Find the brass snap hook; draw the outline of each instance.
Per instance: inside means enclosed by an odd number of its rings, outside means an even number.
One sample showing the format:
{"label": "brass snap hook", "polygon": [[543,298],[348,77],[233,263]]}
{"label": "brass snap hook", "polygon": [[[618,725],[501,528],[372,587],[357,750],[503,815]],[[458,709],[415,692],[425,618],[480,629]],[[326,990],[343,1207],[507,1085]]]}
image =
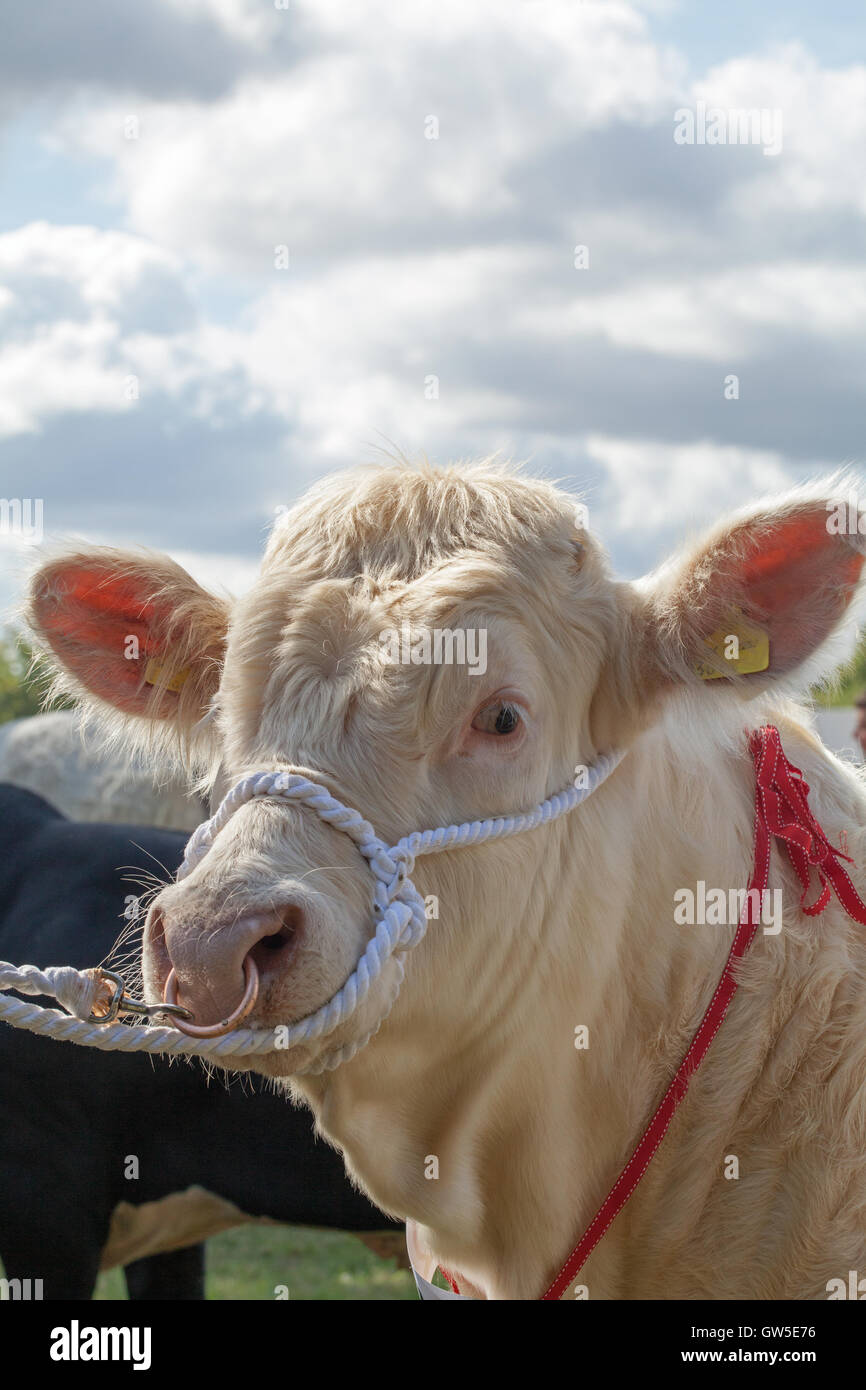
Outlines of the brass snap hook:
{"label": "brass snap hook", "polygon": [[107,1024],[116,1020],[119,1014],[143,1015],[147,1018],[153,1014],[165,1013],[180,1019],[191,1020],[193,1016],[191,1012],[174,1003],[161,1002],[150,1004],[132,998],[127,992],[123,978],[117,973],[102,967],[97,967],[94,973],[103,987],[103,997],[97,1000],[86,1021],[93,1024]]}

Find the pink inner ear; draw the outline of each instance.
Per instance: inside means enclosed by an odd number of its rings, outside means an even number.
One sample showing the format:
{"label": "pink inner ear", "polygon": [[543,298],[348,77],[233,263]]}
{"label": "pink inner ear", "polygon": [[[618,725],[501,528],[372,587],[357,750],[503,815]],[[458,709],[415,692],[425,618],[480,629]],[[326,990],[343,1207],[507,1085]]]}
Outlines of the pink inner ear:
{"label": "pink inner ear", "polygon": [[[144,581],[105,568],[67,563],[48,570],[34,598],[34,610],[38,624],[60,661],[91,693],[130,713],[144,713],[151,688],[143,683],[149,657],[160,654],[160,635],[168,626],[169,610],[150,599]],[[124,656],[130,635],[138,639],[138,660]],[[169,697],[166,714],[177,698],[175,692],[163,691],[163,698]]]}
{"label": "pink inner ear", "polygon": [[784,518],[773,529],[759,533],[749,554],[741,563],[740,576],[745,604],[757,621],[769,629],[771,670],[781,673],[801,663],[829,636],[847,608],[860,579],[864,558],[844,537],[827,531],[827,510],[821,509]]}

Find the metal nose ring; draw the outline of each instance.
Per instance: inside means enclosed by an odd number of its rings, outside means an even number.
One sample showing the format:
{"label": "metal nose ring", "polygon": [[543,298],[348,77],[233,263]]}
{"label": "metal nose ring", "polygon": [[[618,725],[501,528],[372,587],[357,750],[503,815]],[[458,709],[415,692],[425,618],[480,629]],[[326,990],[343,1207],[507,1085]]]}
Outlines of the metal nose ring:
{"label": "metal nose ring", "polygon": [[[233,1012],[219,1023],[207,1026],[190,1023],[178,1016],[174,1017],[173,1022],[178,1029],[192,1037],[207,1038],[220,1036],[231,1031],[237,1023],[249,1014],[256,1003],[259,987],[259,972],[250,954],[244,960],[245,991],[240,1003]],[[175,969],[172,968],[166,980],[164,990],[164,1002],[171,1007],[177,1006],[177,981]]]}

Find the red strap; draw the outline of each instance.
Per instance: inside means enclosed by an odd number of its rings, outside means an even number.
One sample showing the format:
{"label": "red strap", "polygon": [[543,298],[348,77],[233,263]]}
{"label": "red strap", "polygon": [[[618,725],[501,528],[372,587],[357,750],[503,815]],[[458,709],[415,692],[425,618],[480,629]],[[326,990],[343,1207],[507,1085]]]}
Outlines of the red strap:
{"label": "red strap", "polygon": [[[673,1117],[726,1014],[737,986],[731,967],[748,951],[759,923],[763,893],[767,887],[772,835],[781,838],[803,888],[800,903],[803,912],[812,916],[824,911],[834,892],[850,917],[866,926],[866,907],[840,861],[849,857],[833,847],[811,813],[807,801],[809,789],[800,770],[788,762],[782,750],[778,729],[770,725],[751,733],[749,744],[756,772],[755,847],[753,871],[740,923],[719,983],[683,1061],[624,1170],[581,1239],[544,1295],[543,1300],[558,1300],[574,1280],[586,1260],[632,1194],[663,1139]],[[805,906],[812,868],[816,869],[821,891],[815,903]]]}
{"label": "red strap", "polygon": [[439,1266],[439,1271],[451,1288],[452,1292],[459,1295],[459,1288],[455,1278],[448,1270],[441,1266]]}

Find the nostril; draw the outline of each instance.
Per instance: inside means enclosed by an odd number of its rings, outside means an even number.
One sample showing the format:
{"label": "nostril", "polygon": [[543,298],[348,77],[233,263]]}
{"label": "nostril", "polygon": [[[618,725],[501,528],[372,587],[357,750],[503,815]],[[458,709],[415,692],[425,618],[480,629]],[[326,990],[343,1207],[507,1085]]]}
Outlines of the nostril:
{"label": "nostril", "polygon": [[165,934],[165,921],[162,909],[152,905],[146,917],[144,932],[146,939],[156,943],[163,943]]}
{"label": "nostril", "polygon": [[264,968],[267,963],[275,963],[275,956],[281,953],[286,953],[297,944],[303,924],[304,912],[297,904],[286,907],[272,918],[270,925],[278,924],[278,930],[270,932],[258,940],[250,952],[257,966]]}
{"label": "nostril", "polygon": [[291,938],[292,932],[283,927],[280,932],[264,938],[257,944],[270,951],[276,951],[281,949],[286,946]]}
{"label": "nostril", "polygon": [[162,978],[166,976],[171,966],[171,962],[166,941],[166,924],[164,915],[161,909],[153,906],[149,910],[145,923],[143,938],[143,947],[145,955],[149,954]]}

